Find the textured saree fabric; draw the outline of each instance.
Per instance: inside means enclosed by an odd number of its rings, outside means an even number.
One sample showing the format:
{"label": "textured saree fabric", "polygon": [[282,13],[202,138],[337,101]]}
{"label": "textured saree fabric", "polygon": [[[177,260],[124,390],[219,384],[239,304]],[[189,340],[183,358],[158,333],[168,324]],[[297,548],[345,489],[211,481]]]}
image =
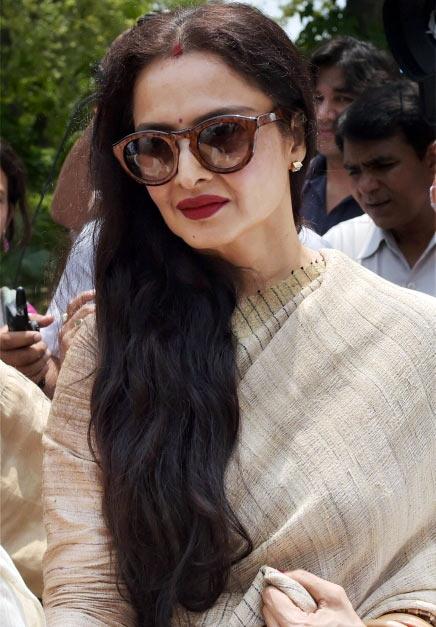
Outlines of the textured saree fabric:
{"label": "textured saree fabric", "polygon": [[51,402],[34,383],[12,367],[0,360],[0,425],[1,465],[0,536],[3,547],[11,557],[26,584],[36,596],[42,597],[42,559],[46,546],[46,538],[42,520],[41,486],[42,480],[42,434],[47,422]]}
{"label": "textured saree fabric", "polygon": [[[178,608],[172,623],[178,626],[263,626],[260,610],[260,595],[267,566],[282,570],[302,568],[344,587],[355,609],[361,618],[375,617],[392,610],[419,608],[432,611],[436,609],[435,485],[436,403],[434,388],[436,301],[430,297],[410,292],[377,277],[336,251],[324,250],[325,271],[288,302],[272,307],[270,290],[250,303],[243,301],[235,315],[235,333],[238,338],[239,397],[242,419],[237,451],[228,467],[226,486],[229,501],[253,540],[254,552],[234,566],[225,590],[211,609],[199,615]],[[89,420],[89,402],[96,351],[95,328],[89,318],[77,335],[60,375],[45,440],[44,494],[48,549],[45,559],[45,598],[48,625],[135,625],[133,611],[117,592],[108,536],[101,514],[101,487],[98,469],[89,451],[86,437]],[[258,324],[246,325],[248,307],[258,310]],[[263,298],[271,307],[271,313],[259,306]]]}

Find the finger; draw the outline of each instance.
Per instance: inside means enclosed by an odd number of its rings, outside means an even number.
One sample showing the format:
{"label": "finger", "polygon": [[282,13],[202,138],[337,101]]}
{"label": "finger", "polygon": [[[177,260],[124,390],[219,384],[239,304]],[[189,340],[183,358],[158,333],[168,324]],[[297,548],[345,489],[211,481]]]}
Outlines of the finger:
{"label": "finger", "polygon": [[29,314],[29,318],[34,321],[36,321],[41,328],[46,327],[53,323],[54,319],[53,316],[49,315],[33,314]]}
{"label": "finger", "polygon": [[297,570],[286,573],[286,574],[302,585],[311,595],[320,608],[321,607],[326,604],[332,607],[335,606],[339,606],[350,605],[350,602],[343,588],[335,583],[330,582],[304,570]]}
{"label": "finger", "polygon": [[272,612],[268,607],[264,605],[262,608],[262,612],[264,619],[266,627],[281,627],[280,624],[275,618]]}
{"label": "finger", "polygon": [[28,347],[4,353],[6,363],[19,369],[23,367],[29,366],[37,362],[38,360],[42,359],[49,360],[50,354],[45,343],[41,341]]}
{"label": "finger", "polygon": [[87,316],[95,312],[95,304],[87,304],[81,306],[72,316],[68,318],[67,322],[64,324],[64,328],[69,329],[77,328],[78,324],[76,323],[80,320],[83,320]]}
{"label": "finger", "polygon": [[76,333],[79,327],[71,329],[67,332],[62,334],[59,338],[60,349],[60,353],[63,359],[66,353],[70,347],[72,343]]}
{"label": "finger", "polygon": [[262,593],[262,599],[265,607],[267,607],[272,613],[275,619],[287,625],[287,621],[298,621],[304,617],[307,617],[307,614],[301,610],[290,600],[288,596],[273,586],[267,586]]}
{"label": "finger", "polygon": [[31,331],[21,331],[13,332],[7,331],[0,334],[0,348],[2,352],[7,351],[19,349],[29,346],[41,340],[41,336],[39,332]]}
{"label": "finger", "polygon": [[49,367],[48,360],[43,358],[32,364],[18,369],[27,377],[31,379],[37,383],[44,377],[47,372]]}
{"label": "finger", "polygon": [[90,290],[81,293],[70,302],[67,307],[67,312],[68,318],[71,318],[74,314],[81,306],[95,298],[95,290]]}

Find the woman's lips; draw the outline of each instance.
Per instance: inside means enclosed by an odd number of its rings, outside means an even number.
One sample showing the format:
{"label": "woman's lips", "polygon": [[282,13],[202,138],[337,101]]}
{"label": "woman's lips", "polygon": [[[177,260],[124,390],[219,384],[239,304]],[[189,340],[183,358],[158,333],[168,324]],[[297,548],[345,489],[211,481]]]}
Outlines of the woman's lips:
{"label": "woman's lips", "polygon": [[207,218],[211,216],[221,209],[221,207],[230,201],[226,198],[210,195],[203,195],[201,196],[185,199],[181,201],[177,204],[177,209],[181,211],[186,218],[193,220],[198,220]]}

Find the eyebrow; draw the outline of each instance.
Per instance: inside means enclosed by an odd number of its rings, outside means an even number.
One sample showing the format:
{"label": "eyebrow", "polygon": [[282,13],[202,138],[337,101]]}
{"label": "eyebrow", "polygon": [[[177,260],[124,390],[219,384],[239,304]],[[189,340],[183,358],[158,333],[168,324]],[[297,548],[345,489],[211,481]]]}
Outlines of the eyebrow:
{"label": "eyebrow", "polygon": [[[192,122],[192,127],[210,118],[223,115],[234,115],[246,113],[254,114],[256,110],[247,106],[238,106],[222,107],[218,109],[210,111],[203,115],[196,117]],[[184,129],[177,129],[171,125],[163,123],[152,123],[145,122],[140,124],[136,127],[135,132],[146,130],[158,130],[167,131],[186,130]],[[184,128],[190,128],[189,126]]]}
{"label": "eyebrow", "polygon": [[389,163],[398,161],[398,157],[388,155],[386,156],[380,156],[365,162],[353,164],[354,163],[344,162],[343,167],[347,170],[353,169],[361,167],[376,167],[384,164],[389,162]]}

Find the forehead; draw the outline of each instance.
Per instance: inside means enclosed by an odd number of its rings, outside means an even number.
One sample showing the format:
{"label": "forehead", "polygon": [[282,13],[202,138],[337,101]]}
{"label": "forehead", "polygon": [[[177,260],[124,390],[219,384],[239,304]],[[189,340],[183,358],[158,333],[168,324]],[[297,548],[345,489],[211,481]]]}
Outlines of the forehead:
{"label": "forehead", "polygon": [[320,69],[318,75],[316,83],[316,89],[320,91],[323,90],[344,90],[345,85],[346,81],[344,71],[338,66],[328,66]]}
{"label": "forehead", "polygon": [[401,134],[397,134],[391,137],[377,140],[354,141],[347,138],[344,139],[344,161],[348,163],[353,163],[357,164],[385,158],[412,159],[419,160],[412,146],[406,142]]}
{"label": "forehead", "polygon": [[198,117],[221,108],[238,106],[251,108],[258,113],[268,112],[272,104],[271,98],[228,66],[218,57],[210,53],[192,52],[174,58],[158,59],[148,66],[139,74],[135,84],[133,98],[133,114],[135,126],[144,123],[164,123],[179,127],[185,127]]}

